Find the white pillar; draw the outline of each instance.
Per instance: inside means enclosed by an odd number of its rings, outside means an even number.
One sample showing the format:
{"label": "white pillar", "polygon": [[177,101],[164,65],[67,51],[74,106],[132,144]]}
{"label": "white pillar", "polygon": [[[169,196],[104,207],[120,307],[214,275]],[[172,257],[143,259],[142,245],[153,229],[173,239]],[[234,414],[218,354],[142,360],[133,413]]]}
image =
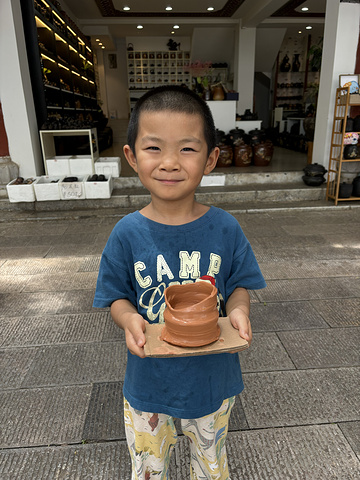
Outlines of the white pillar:
{"label": "white pillar", "polygon": [[330,150],[331,136],[332,131],[336,89],[339,85],[339,75],[354,73],[356,62],[356,53],[358,44],[359,36],[360,5],[351,3],[340,3],[339,0],[327,0],[325,22],[322,63],[316,119],[314,143],[313,148],[313,163],[318,163],[328,167]]}
{"label": "white pillar", "polygon": [[38,130],[27,57],[20,4],[20,0],[0,0],[0,97],[3,109],[4,121],[7,134],[11,159],[19,166],[21,176],[26,177],[38,175],[43,172],[43,167]]}
{"label": "white pillar", "polygon": [[237,61],[235,65],[235,70],[234,89],[239,92],[239,100],[237,106],[237,113],[241,115],[247,109],[253,110],[254,84],[255,60],[256,32],[256,28],[242,28],[239,25],[237,43],[235,50],[235,57]]}

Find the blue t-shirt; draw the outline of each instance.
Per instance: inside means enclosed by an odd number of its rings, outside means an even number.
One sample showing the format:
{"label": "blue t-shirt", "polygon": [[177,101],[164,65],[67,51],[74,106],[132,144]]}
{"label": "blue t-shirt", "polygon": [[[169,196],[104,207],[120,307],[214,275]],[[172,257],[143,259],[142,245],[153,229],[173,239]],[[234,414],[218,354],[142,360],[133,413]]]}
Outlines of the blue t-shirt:
{"label": "blue t-shirt", "polygon": [[[103,251],[93,307],[101,308],[108,307],[116,300],[125,298],[137,307],[139,313],[150,323],[163,322],[163,312],[165,308],[164,289],[171,284],[190,283],[206,275],[215,277],[221,316],[226,316],[223,308],[234,289],[240,287],[253,290],[264,288],[266,284],[249,243],[235,218],[221,209],[212,206],[201,218],[187,224],[174,226],[161,224],[148,219],[138,212],[127,215],[115,226]],[[142,411],[167,414],[179,418],[198,418],[214,412],[219,408],[224,399],[240,393],[244,388],[238,354],[219,354],[174,358],[140,358],[128,352],[128,356],[124,387],[124,395],[133,408]]]}

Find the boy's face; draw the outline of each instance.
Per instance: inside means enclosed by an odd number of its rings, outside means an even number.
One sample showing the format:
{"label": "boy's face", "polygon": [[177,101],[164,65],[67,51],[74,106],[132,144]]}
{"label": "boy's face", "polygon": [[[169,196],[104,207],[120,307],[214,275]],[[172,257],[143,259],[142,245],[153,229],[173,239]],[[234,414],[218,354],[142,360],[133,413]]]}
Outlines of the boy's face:
{"label": "boy's face", "polygon": [[129,163],[138,174],[141,182],[150,192],[153,198],[170,201],[180,201],[193,200],[195,191],[201,180],[203,175],[211,172],[215,166],[219,152],[217,147],[208,157],[208,147],[204,134],[203,121],[200,115],[196,115],[167,111],[141,112],[139,120],[138,135],[135,143],[136,159],[128,144],[124,148],[124,153]]}

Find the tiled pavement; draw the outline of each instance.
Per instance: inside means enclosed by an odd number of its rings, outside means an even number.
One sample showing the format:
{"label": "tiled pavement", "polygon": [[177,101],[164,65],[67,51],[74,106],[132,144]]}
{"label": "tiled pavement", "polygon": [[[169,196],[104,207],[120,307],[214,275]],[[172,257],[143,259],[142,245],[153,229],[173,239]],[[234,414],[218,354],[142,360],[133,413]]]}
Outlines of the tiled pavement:
{"label": "tiled pavement", "polygon": [[[254,339],[251,349],[240,353],[244,373],[245,391],[237,400],[231,419],[228,446],[231,480],[354,480],[360,477],[360,208],[351,209],[246,213],[236,215],[252,244],[268,284],[266,290],[251,292]],[[97,210],[93,212],[75,212],[27,218],[16,213],[0,222],[0,480],[130,480],[130,463],[125,441],[122,413],[122,389],[126,360],[126,351],[123,333],[111,321],[108,310],[96,310],[91,307],[101,251],[114,224],[119,218],[114,212]],[[170,479],[175,480],[188,479],[189,450],[182,432],[172,458]]]}

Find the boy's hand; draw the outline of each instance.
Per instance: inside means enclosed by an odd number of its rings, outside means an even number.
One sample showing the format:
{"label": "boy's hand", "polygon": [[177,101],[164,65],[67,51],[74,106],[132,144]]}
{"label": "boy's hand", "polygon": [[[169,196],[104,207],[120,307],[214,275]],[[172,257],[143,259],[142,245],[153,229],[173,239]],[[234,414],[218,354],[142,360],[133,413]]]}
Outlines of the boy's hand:
{"label": "boy's hand", "polygon": [[240,308],[234,308],[228,316],[229,316],[232,326],[239,331],[239,336],[243,338],[247,341],[250,347],[252,339],[252,332],[250,320],[246,313]]}
{"label": "boy's hand", "polygon": [[141,358],[145,358],[144,346],[146,342],[145,335],[146,322],[142,316],[136,313],[131,316],[131,320],[127,322],[127,326],[124,328],[127,346],[129,350],[133,355],[137,355]]}

